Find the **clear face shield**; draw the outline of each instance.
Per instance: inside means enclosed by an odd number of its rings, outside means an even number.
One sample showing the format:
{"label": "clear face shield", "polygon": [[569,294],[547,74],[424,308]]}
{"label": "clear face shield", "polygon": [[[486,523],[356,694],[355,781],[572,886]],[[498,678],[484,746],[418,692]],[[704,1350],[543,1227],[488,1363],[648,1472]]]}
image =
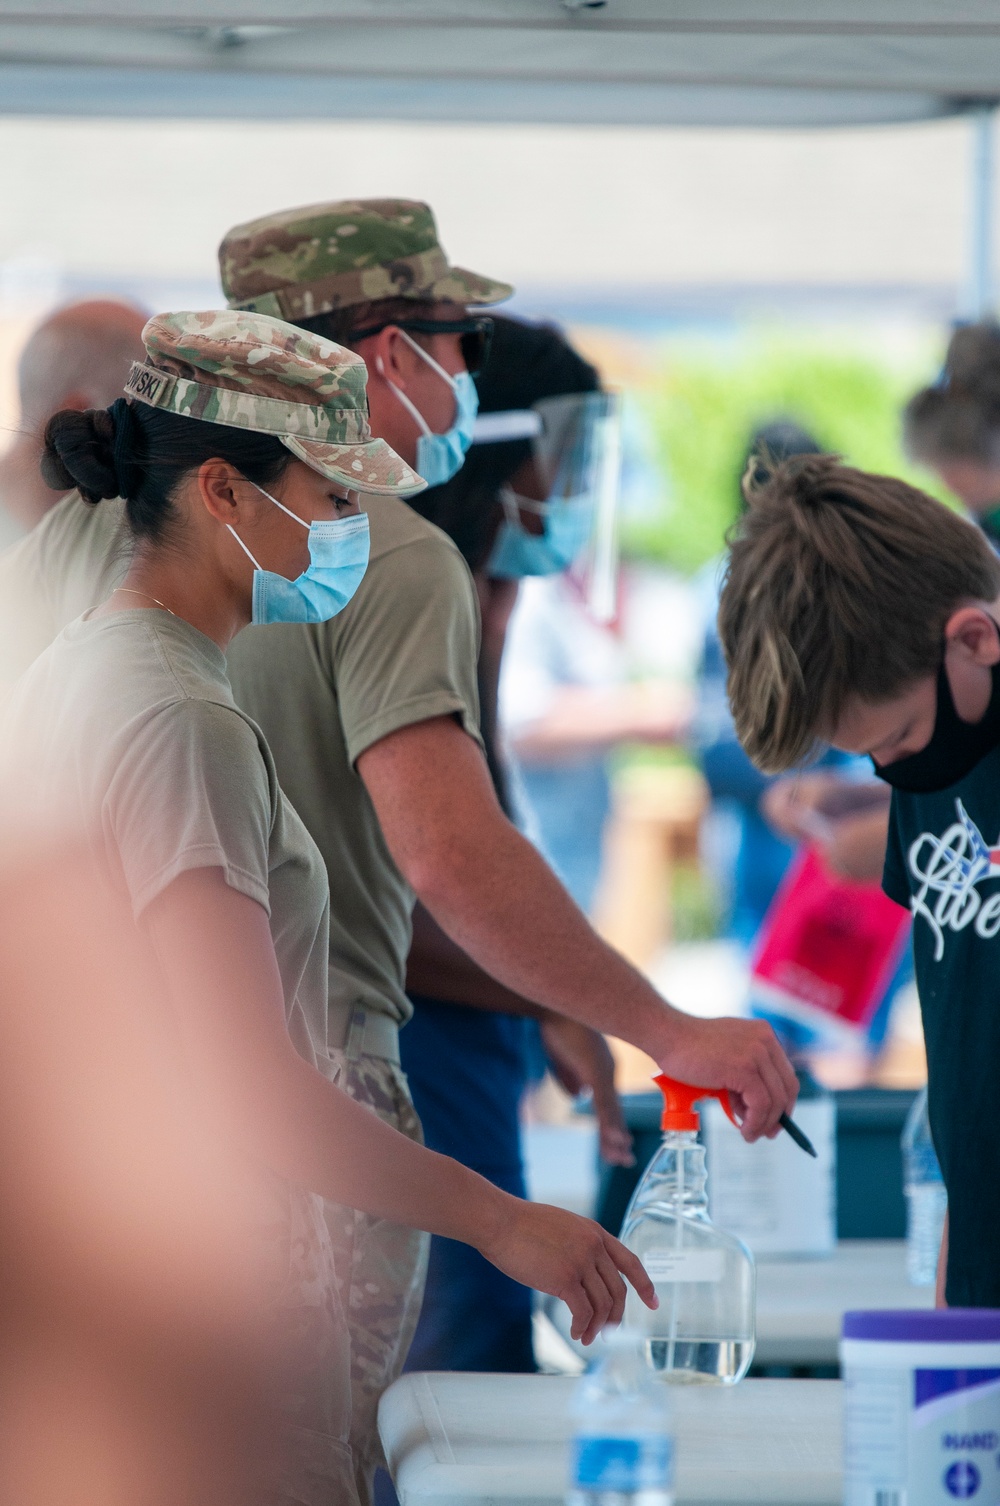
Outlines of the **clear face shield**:
{"label": "clear face shield", "polygon": [[618,509],[621,463],[621,402],[617,394],[594,392],[542,399],[530,409],[481,414],[476,423],[473,443],[531,440],[531,454],[501,493],[505,516],[488,567],[490,574],[505,577],[552,574],[571,569],[581,585],[591,614],[599,621],[610,621],[615,616],[618,555]]}

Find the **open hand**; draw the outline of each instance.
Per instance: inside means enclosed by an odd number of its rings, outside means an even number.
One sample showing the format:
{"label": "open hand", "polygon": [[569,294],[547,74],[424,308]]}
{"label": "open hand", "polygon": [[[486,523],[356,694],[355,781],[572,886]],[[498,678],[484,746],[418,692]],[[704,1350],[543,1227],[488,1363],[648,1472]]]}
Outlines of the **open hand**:
{"label": "open hand", "polygon": [[659,1306],[654,1287],[637,1257],[594,1222],[556,1207],[505,1197],[489,1238],[476,1244],[484,1256],[513,1279],[564,1300],[572,1313],[572,1337],[589,1345],[605,1326],[621,1322],[626,1296],[625,1275],[648,1308]]}

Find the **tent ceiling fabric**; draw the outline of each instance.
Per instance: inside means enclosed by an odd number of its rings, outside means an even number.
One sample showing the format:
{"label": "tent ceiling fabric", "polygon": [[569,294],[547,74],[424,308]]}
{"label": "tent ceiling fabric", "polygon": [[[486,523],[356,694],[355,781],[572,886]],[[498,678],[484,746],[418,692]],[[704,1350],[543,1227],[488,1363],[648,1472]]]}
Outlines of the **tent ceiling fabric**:
{"label": "tent ceiling fabric", "polygon": [[261,117],[328,117],[699,125],[812,125],[912,120],[952,113],[1000,96],[1000,0],[654,0],[611,0],[596,9],[582,0],[0,0],[0,111],[7,113]]}

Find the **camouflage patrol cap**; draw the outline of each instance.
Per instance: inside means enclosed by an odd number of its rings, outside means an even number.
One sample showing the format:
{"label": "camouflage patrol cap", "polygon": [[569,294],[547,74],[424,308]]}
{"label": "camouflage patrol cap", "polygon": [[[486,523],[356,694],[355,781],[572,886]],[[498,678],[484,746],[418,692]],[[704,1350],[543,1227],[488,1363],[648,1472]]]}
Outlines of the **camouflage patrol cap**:
{"label": "camouflage patrol cap", "polygon": [[216,312],[176,312],[153,316],[142,330],[148,361],[133,363],[124,393],[131,399],[187,417],[274,435],[296,456],[320,474],[351,489],[370,493],[409,496],[427,484],[382,439],[373,437],[368,423],[367,370],[359,355],[321,337],[260,314],[227,310]]}
{"label": "camouflage patrol cap", "polygon": [[269,215],[231,230],[218,248],[223,291],[230,306],[273,315],[293,322],[359,303],[401,297],[424,301],[449,301],[465,305],[489,305],[508,299],[514,290],[508,285],[450,265],[439,241],[433,213],[426,203],[401,199],[367,199],[320,204]]}

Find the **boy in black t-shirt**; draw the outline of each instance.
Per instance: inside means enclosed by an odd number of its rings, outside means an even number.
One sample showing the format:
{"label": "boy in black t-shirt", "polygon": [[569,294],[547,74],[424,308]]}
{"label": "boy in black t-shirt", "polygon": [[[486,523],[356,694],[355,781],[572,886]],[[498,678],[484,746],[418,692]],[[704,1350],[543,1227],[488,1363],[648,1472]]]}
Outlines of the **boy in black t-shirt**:
{"label": "boy in black t-shirt", "polygon": [[849,469],[830,457],[801,457],[779,466],[748,498],[749,507],[734,533],[719,618],[736,729],[747,752],[768,773],[799,765],[820,741],[872,757],[877,774],[894,788],[883,888],[913,913],[915,961],[928,1059],[930,1121],[950,1204],[939,1275],[939,1299],[955,1306],[1000,1306],[1000,561],[977,528],[902,481]]}

